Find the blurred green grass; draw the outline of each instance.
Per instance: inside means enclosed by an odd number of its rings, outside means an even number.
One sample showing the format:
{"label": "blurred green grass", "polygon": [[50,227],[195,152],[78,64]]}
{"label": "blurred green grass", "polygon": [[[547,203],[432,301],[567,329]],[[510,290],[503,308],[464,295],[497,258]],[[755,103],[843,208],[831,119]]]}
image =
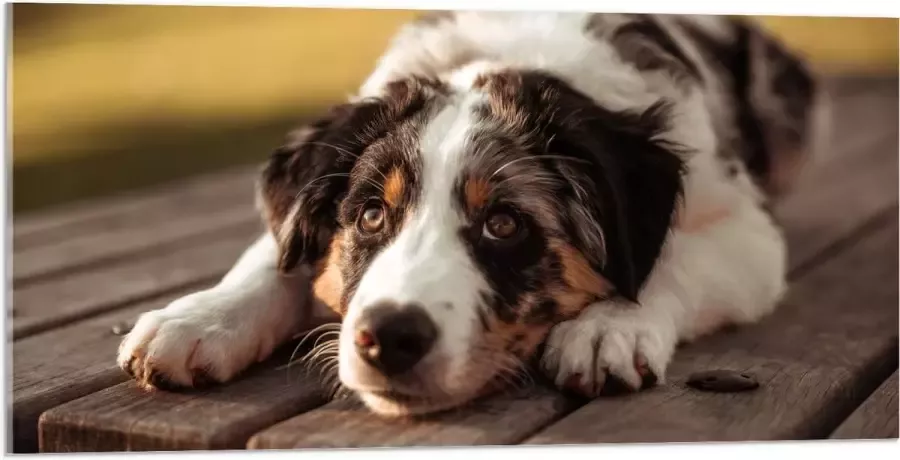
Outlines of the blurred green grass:
{"label": "blurred green grass", "polygon": [[[13,180],[13,211],[16,215],[54,205],[124,191],[232,165],[261,161],[291,127],[312,117],[355,90],[369,72],[397,27],[417,14],[413,11],[260,7],[220,7],[50,4],[11,4],[12,25],[11,99]],[[897,72],[897,20],[887,19],[766,17],[759,20],[827,71]]]}

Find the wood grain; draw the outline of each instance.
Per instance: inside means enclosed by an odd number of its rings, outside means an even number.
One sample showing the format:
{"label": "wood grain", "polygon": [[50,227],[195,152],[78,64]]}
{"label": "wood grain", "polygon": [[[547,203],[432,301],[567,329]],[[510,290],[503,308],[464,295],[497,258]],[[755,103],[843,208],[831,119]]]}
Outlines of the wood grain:
{"label": "wood grain", "polygon": [[[815,263],[815,258],[824,254],[827,247],[835,243],[837,235],[851,235],[854,229],[867,219],[879,215],[896,207],[897,197],[895,192],[898,182],[898,100],[895,82],[893,91],[886,91],[883,96],[865,94],[844,98],[841,106],[836,108],[835,132],[831,147],[812,163],[795,192],[777,206],[776,215],[785,231],[789,244],[789,257],[795,270]],[[867,125],[854,131],[853,126],[858,125],[859,120],[866,120]]]}
{"label": "wood grain", "polygon": [[13,250],[15,255],[25,249],[91,233],[100,230],[122,230],[147,226],[184,216],[199,209],[210,210],[231,206],[235,199],[246,200],[245,194],[255,179],[256,166],[232,168],[224,171],[206,174],[108,198],[77,203],[16,217],[13,223]]}
{"label": "wood grain", "polygon": [[229,208],[215,212],[196,212],[152,224],[133,228],[106,230],[102,229],[77,237],[24,250],[13,258],[13,287],[18,288],[43,280],[58,278],[65,274],[103,264],[107,264],[130,257],[138,257],[151,253],[180,250],[206,240],[216,233],[246,226],[250,223],[261,221],[254,207],[252,195],[248,194],[241,200],[235,200]]}
{"label": "wood grain", "polygon": [[[898,305],[896,253],[898,227],[895,213],[892,222],[864,238],[851,248],[811,271],[797,283],[785,303],[773,315],[756,325],[740,329],[730,334],[719,334],[680,350],[670,369],[668,384],[644,393],[625,397],[596,399],[528,440],[528,444],[573,444],[615,442],[737,441],[803,439],[823,437],[856,407],[874,386],[896,368]],[[761,381],[761,388],[752,392],[737,394],[705,393],[686,389],[684,381],[691,372],[717,368],[725,368],[754,373]]]}
{"label": "wood grain", "polygon": [[62,278],[33,283],[15,290],[13,294],[13,337],[17,339],[41,332],[60,325],[180,288],[217,281],[229,269],[262,229],[258,222],[248,222],[243,225],[206,237],[204,241],[175,251],[161,251],[136,259],[101,265],[74,273]]}
{"label": "wood grain", "polygon": [[840,425],[830,437],[834,439],[883,439],[898,438],[898,390],[898,372],[894,371],[890,378],[884,381],[873,394]]}
{"label": "wood grain", "polygon": [[113,333],[111,328],[120,324],[133,324],[139,314],[151,310],[161,308],[191,290],[181,290],[108,314],[19,340],[12,343],[12,395],[13,447],[15,453],[27,453],[36,452],[38,447],[37,424],[40,414],[50,408],[124,381],[129,376],[118,368],[115,361],[117,349],[122,337]]}
{"label": "wood grain", "polygon": [[330,448],[413,446],[463,446],[513,444],[531,434],[535,428],[548,424],[576,407],[575,402],[543,387],[535,387],[479,401],[465,408],[416,420],[397,420],[378,417],[353,399],[339,400],[276,425],[254,436],[247,445],[251,449]]}
{"label": "wood grain", "polygon": [[153,451],[233,449],[242,447],[254,432],[325,402],[325,397],[316,379],[298,370],[273,368],[272,362],[249,370],[242,378],[227,386],[220,386],[203,391],[179,392],[147,391],[138,387],[134,381],[128,381],[51,409],[41,416],[39,424],[41,452]]}

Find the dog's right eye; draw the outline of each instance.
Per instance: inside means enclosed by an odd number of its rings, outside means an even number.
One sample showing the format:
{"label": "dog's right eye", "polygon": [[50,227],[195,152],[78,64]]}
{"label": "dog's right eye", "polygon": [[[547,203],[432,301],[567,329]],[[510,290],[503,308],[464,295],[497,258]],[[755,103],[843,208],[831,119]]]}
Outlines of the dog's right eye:
{"label": "dog's right eye", "polygon": [[360,230],[366,233],[375,233],[380,231],[384,225],[384,207],[379,203],[373,202],[365,205],[360,216],[359,225]]}

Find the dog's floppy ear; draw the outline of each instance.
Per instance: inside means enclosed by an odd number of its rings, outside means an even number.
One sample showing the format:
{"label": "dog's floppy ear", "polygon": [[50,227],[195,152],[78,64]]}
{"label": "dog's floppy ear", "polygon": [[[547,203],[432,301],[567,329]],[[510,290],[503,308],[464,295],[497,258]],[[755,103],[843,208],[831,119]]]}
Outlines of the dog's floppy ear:
{"label": "dog's floppy ear", "polygon": [[668,106],[664,103],[655,104],[641,113],[614,112],[597,105],[594,101],[562,83],[550,80],[544,83],[544,104],[557,108],[557,115],[545,124],[551,139],[547,151],[580,159],[591,166],[565,161],[558,162],[559,171],[570,185],[569,214],[576,245],[596,270],[612,283],[618,294],[637,303],[638,293],[654,267],[667,238],[682,191],[682,176],[684,165],[680,149],[657,138],[666,126]]}
{"label": "dog's floppy ear", "polygon": [[314,264],[325,255],[338,225],[336,213],[340,202],[348,189],[350,173],[365,149],[404,119],[417,112],[422,106],[424,99],[415,82],[399,81],[387,85],[383,96],[341,104],[333,107],[326,115],[294,132],[286,143],[272,152],[258,179],[257,190],[259,204],[267,225],[277,241],[280,253],[279,269],[285,273],[299,265]]}

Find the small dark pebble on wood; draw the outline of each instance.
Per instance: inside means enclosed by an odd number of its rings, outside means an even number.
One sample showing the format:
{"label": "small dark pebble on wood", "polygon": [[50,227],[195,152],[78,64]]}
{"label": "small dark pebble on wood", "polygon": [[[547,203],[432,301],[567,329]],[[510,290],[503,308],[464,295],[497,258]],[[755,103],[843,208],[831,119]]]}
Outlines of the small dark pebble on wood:
{"label": "small dark pebble on wood", "polygon": [[698,372],[690,375],[687,381],[687,385],[691,387],[702,391],[719,392],[737,392],[753,390],[758,388],[759,384],[751,374],[744,373],[728,370],[712,370],[708,371]]}
{"label": "small dark pebble on wood", "polygon": [[113,326],[111,330],[113,334],[121,336],[127,334],[131,330],[132,326],[127,323],[120,323]]}

